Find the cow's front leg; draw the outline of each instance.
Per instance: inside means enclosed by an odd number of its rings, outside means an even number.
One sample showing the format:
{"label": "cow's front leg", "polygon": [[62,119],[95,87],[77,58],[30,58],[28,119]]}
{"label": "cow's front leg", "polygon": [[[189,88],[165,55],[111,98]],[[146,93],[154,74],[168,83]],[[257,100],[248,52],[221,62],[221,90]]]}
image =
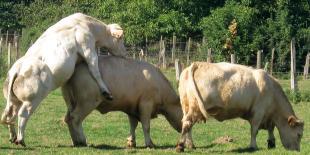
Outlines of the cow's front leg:
{"label": "cow's front leg", "polygon": [[261,118],[265,115],[259,113],[255,113],[253,117],[250,121],[251,127],[251,140],[249,148],[250,150],[254,151],[258,149],[256,141],[256,137],[258,133],[259,129],[259,127],[261,124],[261,122],[263,118]]}
{"label": "cow's front leg", "polygon": [[274,130],[274,126],[273,126],[269,128],[268,129],[268,140],[267,141],[268,145],[268,149],[271,149],[276,147],[275,141]]}
{"label": "cow's front leg", "polygon": [[99,86],[101,92],[104,97],[109,100],[112,100],[113,98],[112,94],[111,94],[106,85],[102,79],[99,71],[98,60],[98,56],[95,50],[96,49],[88,48],[84,50],[84,58],[88,65],[89,70],[92,76],[96,81]]}
{"label": "cow's front leg", "polygon": [[151,116],[153,109],[152,110],[153,104],[151,101],[142,101],[140,104],[139,110],[140,114],[140,120],[142,124],[143,132],[144,133],[145,145],[148,148],[154,148],[155,146],[152,141],[150,135],[150,124]]}
{"label": "cow's front leg", "polygon": [[135,131],[138,124],[138,120],[137,119],[133,117],[128,115],[129,120],[130,124],[130,135],[127,139],[127,146],[128,148],[132,148],[136,147],[136,138]]}

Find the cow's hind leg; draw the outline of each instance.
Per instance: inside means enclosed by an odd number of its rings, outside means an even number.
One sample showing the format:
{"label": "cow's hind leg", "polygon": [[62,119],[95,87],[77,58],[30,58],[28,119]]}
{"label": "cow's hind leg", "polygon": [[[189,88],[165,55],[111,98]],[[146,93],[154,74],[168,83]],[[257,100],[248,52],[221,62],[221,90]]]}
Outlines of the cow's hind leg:
{"label": "cow's hind leg", "polygon": [[18,131],[17,138],[15,142],[15,144],[19,144],[23,146],[26,146],[24,140],[24,134],[27,122],[32,114],[38,106],[42,99],[36,99],[38,100],[29,101],[25,101],[23,102],[21,107],[18,112]]}
{"label": "cow's hind leg", "polygon": [[189,131],[186,136],[187,137],[186,140],[186,147],[190,149],[195,149],[195,146],[192,139],[192,126],[189,130]]}
{"label": "cow's hind leg", "polygon": [[267,141],[268,145],[268,149],[271,149],[276,147],[275,140],[274,131],[274,127],[275,127],[273,124],[272,126],[268,128],[268,140]]}
{"label": "cow's hind leg", "polygon": [[182,128],[181,137],[177,144],[176,149],[177,152],[184,152],[185,145],[186,139],[186,138],[189,134],[189,132],[190,132],[193,125],[194,125],[194,121],[193,123],[190,118],[191,118],[190,114],[188,113],[189,114],[185,114],[182,120]]}
{"label": "cow's hind leg", "polygon": [[[17,140],[17,136],[15,128],[15,125],[13,124],[9,124],[8,127],[10,135],[10,137],[9,141],[12,143],[13,143]],[[15,105],[17,106],[13,107],[13,111],[11,115],[10,122],[15,122],[19,108],[20,108],[20,105]]]}
{"label": "cow's hind leg", "polygon": [[86,138],[83,131],[82,123],[83,121],[86,117],[88,115],[96,108],[98,104],[93,102],[77,102],[79,103],[75,103],[75,107],[74,107],[73,111],[68,110],[65,120],[65,121],[68,125],[68,126],[72,140],[74,146],[87,146]]}
{"label": "cow's hind leg", "polygon": [[130,124],[130,135],[127,139],[127,146],[128,148],[132,148],[136,147],[136,138],[135,131],[138,124],[138,120],[132,116],[128,115],[129,120]]}

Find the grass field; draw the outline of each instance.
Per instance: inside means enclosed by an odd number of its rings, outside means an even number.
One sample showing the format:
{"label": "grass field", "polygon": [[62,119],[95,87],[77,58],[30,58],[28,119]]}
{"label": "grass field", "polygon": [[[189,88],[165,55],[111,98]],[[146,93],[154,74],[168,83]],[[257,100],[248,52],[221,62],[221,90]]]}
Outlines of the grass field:
{"label": "grass field", "polygon": [[[140,123],[136,131],[137,135],[137,149],[125,149],[126,139],[129,133],[129,123],[126,115],[120,112],[114,112],[103,115],[96,111],[89,115],[83,124],[85,133],[88,141],[89,147],[72,148],[71,143],[71,139],[66,125],[62,120],[66,111],[66,107],[59,89],[50,94],[41,104],[29,121],[26,130],[26,135],[25,140],[27,147],[16,146],[8,141],[9,136],[7,127],[0,125],[0,154],[179,154],[175,152],[175,145],[180,135],[170,127],[167,121],[161,116],[151,121],[151,135],[155,144],[157,145],[157,149],[148,149],[144,148],[144,140]],[[218,122],[210,118],[206,124],[195,124],[193,131],[193,136],[195,144],[197,148],[193,150],[186,149],[184,154],[223,154],[250,153],[243,150],[249,145],[250,137],[250,127],[248,123],[240,119],[236,119],[222,122]],[[302,102],[293,105],[296,114],[305,121],[304,135],[301,144],[301,154],[310,154],[310,134],[309,127],[310,115],[309,110],[310,102]],[[275,130],[277,149],[267,150],[267,131],[261,130],[257,137],[257,141],[259,150],[250,154],[297,154],[297,152],[286,151],[282,146],[277,130]],[[299,81],[299,87],[302,93],[310,93],[310,80],[306,81]],[[213,141],[222,136],[229,136],[233,138],[233,142],[224,144],[216,144]],[[0,87],[1,91],[0,100],[0,110],[3,111],[5,105],[5,101],[2,94],[2,86],[3,80],[0,80]],[[280,82],[287,90],[289,86],[289,80],[281,80]],[[170,79],[174,79],[174,73],[170,71],[165,71],[165,73]],[[176,89],[176,84],[174,80],[173,84]]]}

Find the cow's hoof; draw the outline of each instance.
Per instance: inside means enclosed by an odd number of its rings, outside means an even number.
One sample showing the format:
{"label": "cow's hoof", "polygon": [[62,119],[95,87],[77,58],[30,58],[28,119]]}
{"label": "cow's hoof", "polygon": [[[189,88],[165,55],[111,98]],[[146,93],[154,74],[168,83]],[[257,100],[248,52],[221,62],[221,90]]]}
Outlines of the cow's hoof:
{"label": "cow's hoof", "polygon": [[147,144],[146,147],[147,148],[151,149],[156,147],[152,142],[151,144]]}
{"label": "cow's hoof", "polygon": [[276,147],[275,140],[267,140],[268,145],[268,149],[272,149]]}
{"label": "cow's hoof", "polygon": [[78,143],[74,143],[73,146],[76,147],[87,147],[87,144],[83,142],[76,142]]}
{"label": "cow's hoof", "polygon": [[17,145],[20,145],[24,147],[26,147],[26,145],[24,141],[25,140],[15,140],[15,142],[13,142]]}
{"label": "cow's hoof", "polygon": [[256,147],[250,147],[246,150],[249,152],[254,152],[258,150],[258,148]]}
{"label": "cow's hoof", "polygon": [[190,143],[185,146],[189,149],[196,149],[195,145],[191,143]]}
{"label": "cow's hoof", "polygon": [[186,148],[191,149],[195,149],[195,146],[191,140],[186,140],[185,144],[186,146]]}
{"label": "cow's hoof", "polygon": [[112,99],[113,101],[113,96],[109,93],[106,91],[102,91],[102,94],[106,99],[111,101]]}
{"label": "cow's hoof", "polygon": [[176,148],[176,152],[180,152],[178,153],[183,152],[184,152],[184,144],[182,142],[181,144],[177,144]]}
{"label": "cow's hoof", "polygon": [[10,138],[9,141],[11,143],[15,143],[15,142],[17,139],[16,135],[15,137]]}
{"label": "cow's hoof", "polygon": [[131,141],[128,141],[127,144],[127,148],[135,148],[136,147],[136,143]]}

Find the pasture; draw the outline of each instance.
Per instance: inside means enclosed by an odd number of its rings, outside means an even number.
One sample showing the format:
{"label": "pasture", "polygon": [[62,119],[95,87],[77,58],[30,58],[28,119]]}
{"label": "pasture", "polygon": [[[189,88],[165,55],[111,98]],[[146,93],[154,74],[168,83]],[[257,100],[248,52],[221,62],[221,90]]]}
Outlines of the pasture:
{"label": "pasture", "polygon": [[[148,149],[144,148],[144,140],[140,123],[136,131],[137,135],[137,148],[133,149],[126,149],[126,139],[129,133],[129,123],[126,114],[119,112],[112,112],[102,116],[97,110],[87,117],[83,125],[89,147],[72,148],[71,143],[71,139],[66,124],[62,121],[66,112],[66,107],[59,88],[46,98],[32,116],[26,127],[26,135],[25,140],[27,147],[16,146],[15,144],[10,144],[8,140],[9,136],[7,126],[0,125],[0,154],[179,154],[175,152],[175,146],[180,134],[173,130],[165,119],[161,116],[151,121],[151,135],[156,146],[156,149]],[[185,154],[224,154],[249,153],[244,149],[249,145],[250,137],[250,127],[247,121],[237,119],[221,122],[209,118],[206,124],[196,124],[193,129],[193,136],[194,142],[197,148],[194,150],[185,149]],[[296,115],[305,121],[304,134],[301,143],[301,153],[306,154],[310,153],[310,134],[309,129],[310,115],[309,111],[310,102],[303,102],[296,104],[292,104]],[[251,154],[297,154],[297,152],[286,151],[283,147],[280,141],[278,131],[275,129],[276,141],[276,149],[267,150],[267,131],[261,130],[257,137],[257,142],[259,150]],[[304,81],[300,80],[298,84],[302,94],[310,94],[310,80]],[[233,142],[222,144],[213,142],[221,136],[228,136],[233,138]],[[0,87],[1,91],[0,100],[0,110],[2,112],[6,103],[2,93],[2,87],[4,79],[0,79]],[[173,71],[164,71],[165,74],[173,84],[176,89],[175,75]],[[280,80],[280,82],[285,89],[289,89],[289,80]]]}

